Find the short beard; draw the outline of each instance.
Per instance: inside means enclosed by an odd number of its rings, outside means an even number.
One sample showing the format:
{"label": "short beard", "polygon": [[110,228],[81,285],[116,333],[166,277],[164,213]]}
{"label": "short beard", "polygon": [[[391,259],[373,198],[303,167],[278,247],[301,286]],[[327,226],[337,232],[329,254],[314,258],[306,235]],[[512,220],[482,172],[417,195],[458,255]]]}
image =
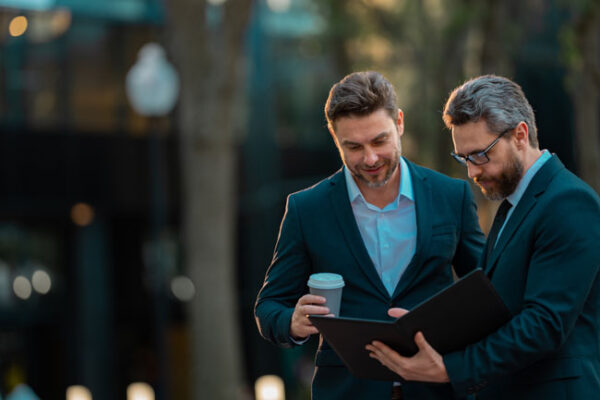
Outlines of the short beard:
{"label": "short beard", "polygon": [[511,158],[505,165],[505,167],[499,177],[495,179],[498,184],[498,189],[487,191],[481,186],[482,192],[485,197],[490,200],[502,200],[514,192],[520,181],[522,179],[524,168],[522,163],[514,153],[512,153]]}
{"label": "short beard", "polygon": [[402,152],[402,148],[401,144],[400,137],[398,137],[397,142],[397,150],[390,161],[389,168],[384,178],[380,181],[374,182],[367,179],[359,173],[352,168],[346,166],[354,177],[361,182],[365,184],[369,188],[373,189],[383,187],[389,182],[397,168],[399,168],[399,165]]}

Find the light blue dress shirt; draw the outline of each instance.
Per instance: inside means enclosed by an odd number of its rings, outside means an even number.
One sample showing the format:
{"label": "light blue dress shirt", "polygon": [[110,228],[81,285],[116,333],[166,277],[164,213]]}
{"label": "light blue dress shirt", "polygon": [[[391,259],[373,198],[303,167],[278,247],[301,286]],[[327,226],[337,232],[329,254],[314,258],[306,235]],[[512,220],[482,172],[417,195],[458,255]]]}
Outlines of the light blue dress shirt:
{"label": "light blue dress shirt", "polygon": [[367,202],[360,191],[348,169],[344,167],[348,193],[353,212],[364,243],[377,272],[389,294],[392,295],[402,275],[413,258],[416,248],[417,228],[414,195],[411,178],[406,161],[401,157],[400,162],[400,180],[399,193],[395,200],[382,209]]}
{"label": "light blue dress shirt", "polygon": [[504,223],[498,233],[495,245],[496,245],[506,225],[518,203],[524,194],[531,181],[539,170],[552,156],[548,150],[543,150],[541,155],[524,174],[513,193],[506,197],[506,199],[512,206],[508,212]]}

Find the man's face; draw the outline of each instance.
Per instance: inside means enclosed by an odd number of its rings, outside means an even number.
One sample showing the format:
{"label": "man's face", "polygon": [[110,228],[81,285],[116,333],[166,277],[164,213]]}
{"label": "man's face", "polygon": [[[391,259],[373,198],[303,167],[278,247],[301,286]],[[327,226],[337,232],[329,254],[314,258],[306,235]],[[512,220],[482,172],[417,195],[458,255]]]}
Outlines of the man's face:
{"label": "man's face", "polygon": [[333,135],[344,163],[354,177],[359,187],[377,188],[385,186],[398,170],[398,165],[401,154],[400,136],[403,132],[403,113],[399,110],[397,121],[392,119],[385,109],[380,109],[366,116],[349,116],[336,119]]}
{"label": "man's face", "polygon": [[[492,200],[500,200],[513,193],[522,177],[524,168],[522,162],[510,136],[504,136],[487,154],[490,161],[482,165],[476,165],[467,161],[468,175],[481,188],[483,195]],[[481,120],[453,127],[452,131],[455,153],[463,155],[479,152],[485,149],[499,136],[489,130],[485,121]]]}

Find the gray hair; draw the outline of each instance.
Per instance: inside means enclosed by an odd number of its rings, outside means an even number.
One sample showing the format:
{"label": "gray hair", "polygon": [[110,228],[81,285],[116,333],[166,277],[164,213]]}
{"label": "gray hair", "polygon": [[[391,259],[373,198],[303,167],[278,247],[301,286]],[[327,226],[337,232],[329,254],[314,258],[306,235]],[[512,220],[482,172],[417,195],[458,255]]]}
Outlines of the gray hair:
{"label": "gray hair", "polygon": [[507,130],[514,128],[522,121],[527,124],[529,131],[529,144],[534,148],[538,148],[537,130],[534,113],[520,86],[516,83],[506,78],[494,75],[484,75],[470,80],[453,90],[444,106],[443,117],[446,127],[450,129],[455,126],[459,126],[469,122],[477,122],[481,119],[485,120],[488,127],[491,131],[499,134]]}

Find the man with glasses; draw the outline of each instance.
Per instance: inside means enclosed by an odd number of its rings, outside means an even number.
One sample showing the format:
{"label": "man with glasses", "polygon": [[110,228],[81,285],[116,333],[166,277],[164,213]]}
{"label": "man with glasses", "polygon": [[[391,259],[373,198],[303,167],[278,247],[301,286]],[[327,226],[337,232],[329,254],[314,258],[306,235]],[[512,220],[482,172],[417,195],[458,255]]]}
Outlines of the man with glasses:
{"label": "man with glasses", "polygon": [[[495,219],[480,264],[513,315],[511,320],[489,336],[458,351],[439,355],[419,332],[414,338],[420,350],[414,357],[404,358],[380,342],[367,346],[373,356],[409,381],[451,382],[457,397],[475,393],[477,399],[598,399],[600,395],[600,201],[595,191],[566,169],[556,156],[539,149],[534,114],[519,85],[505,78],[489,75],[472,79],[454,90],[446,103],[443,118],[452,135],[455,150],[451,155],[467,168],[468,174],[489,199],[503,200]],[[398,316],[407,311],[396,309],[389,312]]]}

